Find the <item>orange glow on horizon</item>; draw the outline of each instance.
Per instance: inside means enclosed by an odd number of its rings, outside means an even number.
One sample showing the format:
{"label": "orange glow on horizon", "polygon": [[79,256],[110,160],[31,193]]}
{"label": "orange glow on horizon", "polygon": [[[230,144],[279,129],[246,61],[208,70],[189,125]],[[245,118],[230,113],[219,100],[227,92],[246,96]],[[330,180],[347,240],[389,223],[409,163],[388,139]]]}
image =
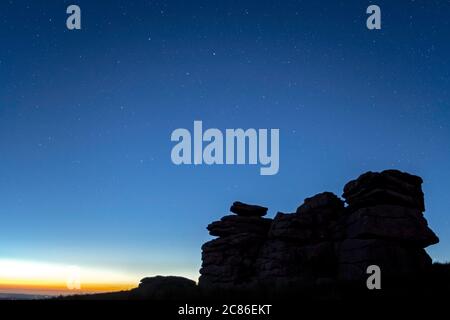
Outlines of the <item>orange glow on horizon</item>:
{"label": "orange glow on horizon", "polygon": [[[111,292],[115,291],[128,290],[136,287],[140,278],[126,273],[106,269],[94,268],[80,268],[57,264],[40,262],[5,259],[0,259],[0,293],[16,293],[54,295],[69,295],[89,293]],[[79,284],[74,287],[73,283]]]}
{"label": "orange glow on horizon", "polygon": [[[110,292],[114,292],[132,289],[138,287],[140,280],[145,277],[163,275],[167,272],[156,272],[156,270],[150,270],[142,272],[130,273],[125,270],[99,266],[75,266],[49,262],[22,260],[0,258],[0,293],[9,294],[54,295],[71,295]],[[189,272],[185,270],[174,270],[173,273],[192,279],[197,279],[198,275],[194,272]]]}
{"label": "orange glow on horizon", "polygon": [[24,281],[20,283],[6,283],[0,278],[0,292],[5,293],[28,294],[51,295],[70,295],[94,293],[111,292],[127,290],[137,287],[137,283],[123,284],[84,283],[79,290],[69,290],[65,284],[57,283],[42,283],[35,281],[28,283]]}

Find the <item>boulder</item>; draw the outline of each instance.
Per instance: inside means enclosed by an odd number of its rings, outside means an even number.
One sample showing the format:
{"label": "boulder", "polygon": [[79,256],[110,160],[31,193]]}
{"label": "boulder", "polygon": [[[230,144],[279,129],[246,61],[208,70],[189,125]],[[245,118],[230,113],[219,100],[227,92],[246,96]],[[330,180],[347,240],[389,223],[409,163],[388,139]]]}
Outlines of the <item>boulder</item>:
{"label": "boulder", "polygon": [[423,195],[413,195],[403,194],[394,190],[379,188],[374,189],[364,189],[359,193],[355,195],[348,195],[346,200],[350,207],[355,210],[355,209],[373,206],[382,204],[397,205],[413,208],[423,211],[425,210],[424,204]]}
{"label": "boulder", "polygon": [[303,204],[297,208],[296,213],[300,215],[304,215],[316,212],[327,211],[339,213],[343,211],[344,207],[344,202],[340,199],[334,194],[330,192],[324,192],[316,195],[312,197],[305,199]]}
{"label": "boulder", "polygon": [[312,225],[316,230],[315,234],[320,238],[324,237],[319,235],[328,233],[327,228],[344,214],[344,202],[331,192],[324,192],[305,199],[303,204],[297,208],[296,214],[303,218],[305,220],[310,221]]}
{"label": "boulder", "polygon": [[195,281],[183,277],[175,276],[155,276],[153,277],[146,277],[141,280],[139,286],[131,291],[131,297],[134,299],[159,300],[163,301],[170,300],[181,300],[193,298],[197,293],[197,286]]}
{"label": "boulder", "polygon": [[294,214],[277,213],[273,221],[272,226],[269,232],[269,238],[278,239],[282,239],[288,241],[294,241],[298,243],[311,243],[329,240],[331,235],[330,228],[344,213],[344,202],[331,192],[324,192],[305,199],[304,203],[300,206]]}
{"label": "boulder", "polygon": [[371,207],[359,209],[349,215],[345,222],[341,227],[345,230],[345,237],[352,239],[384,239],[407,243],[423,248],[439,242],[439,239],[429,227],[421,212],[417,209],[405,207],[388,205],[380,205]]}
{"label": "boulder", "polygon": [[211,235],[220,237],[242,233],[251,233],[263,235],[267,234],[271,225],[272,220],[255,216],[242,216],[228,215],[223,217],[220,221],[216,221],[207,226],[208,231]]}
{"label": "boulder", "polygon": [[254,205],[246,204],[238,201],[233,203],[230,209],[231,212],[236,214],[240,216],[259,216],[261,217],[266,215],[268,210],[268,208],[256,205]]}
{"label": "boulder", "polygon": [[368,172],[360,176],[355,180],[351,181],[345,185],[343,195],[350,208],[358,209],[359,208],[382,204],[400,205],[420,209],[418,210],[425,211],[423,193],[421,188],[422,180],[420,177],[412,175],[396,170],[386,170],[380,173],[376,172]]}
{"label": "boulder", "polygon": [[238,234],[226,236],[211,240],[202,246],[202,266],[200,270],[200,275],[199,283],[202,287],[215,288],[227,288],[244,284],[252,280],[255,276],[255,269],[256,271],[255,261],[265,238],[253,233],[241,233]]}
{"label": "boulder", "polygon": [[278,212],[275,217],[269,232],[269,238],[274,239],[280,239],[289,241],[293,241],[297,243],[304,243],[312,240],[313,236],[312,221],[311,219],[305,218],[295,214],[287,214]]}
{"label": "boulder", "polygon": [[285,278],[287,280],[300,277],[307,278],[327,277],[333,275],[335,271],[336,260],[333,242],[323,242],[315,244],[300,246],[294,243],[281,240],[272,240],[265,243],[262,247],[256,262],[258,271],[259,282],[273,281],[275,279]]}

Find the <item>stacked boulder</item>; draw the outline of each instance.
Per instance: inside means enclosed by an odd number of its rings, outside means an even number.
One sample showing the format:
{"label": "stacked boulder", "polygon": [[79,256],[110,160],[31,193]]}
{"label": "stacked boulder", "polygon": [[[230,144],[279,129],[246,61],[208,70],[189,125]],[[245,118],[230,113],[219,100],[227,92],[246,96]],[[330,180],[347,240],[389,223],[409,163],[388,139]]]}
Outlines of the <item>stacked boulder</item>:
{"label": "stacked boulder", "polygon": [[347,207],[340,198],[330,192],[324,192],[307,199],[294,213],[277,213],[274,219],[263,218],[268,208],[236,202],[229,210],[236,215],[228,215],[208,226],[209,234],[219,237],[202,245],[202,264],[199,286],[211,288],[254,288],[260,285],[271,288],[306,287],[339,282],[359,281],[367,279],[367,267],[371,265],[379,266],[384,276],[400,276],[424,272],[431,264],[431,259],[423,248],[436,243],[440,240],[428,226],[423,214],[425,209],[421,178],[395,170],[387,170],[379,173],[369,172],[346,184],[343,194]]}
{"label": "stacked boulder", "polygon": [[202,267],[200,271],[201,276],[199,280],[199,284],[204,287],[224,288],[228,289],[240,286],[250,285],[250,282],[255,278],[256,270],[255,261],[259,253],[260,248],[266,239],[272,220],[262,217],[267,214],[267,208],[259,206],[246,204],[239,202],[235,202],[229,210],[236,215],[226,215],[220,221],[216,221],[210,224],[207,228],[212,236],[219,237],[206,243],[202,247]]}
{"label": "stacked boulder", "polygon": [[375,205],[384,204],[397,205],[420,210],[425,212],[424,195],[421,188],[423,181],[420,177],[396,170],[385,170],[380,173],[376,172],[368,172],[363,174],[355,180],[351,181],[345,185],[343,196],[348,204],[350,209],[362,208]]}
{"label": "stacked boulder", "polygon": [[304,200],[304,204],[299,207],[295,213],[286,214],[278,212],[273,221],[267,240],[263,246],[257,261],[259,282],[273,284],[279,287],[284,287],[294,285],[310,286],[334,277],[336,269],[336,259],[334,253],[332,226],[344,213],[344,203],[336,196],[329,192],[325,192]]}
{"label": "stacked boulder", "polygon": [[344,188],[343,196],[348,204],[346,218],[338,227],[344,239],[337,247],[337,254],[339,258],[339,278],[343,280],[354,280],[366,276],[366,267],[372,264],[378,265],[385,275],[398,275],[421,272],[431,265],[431,259],[423,249],[428,246],[437,243],[439,239],[428,226],[423,214],[425,209],[423,193],[421,187],[423,181],[420,177],[394,170],[387,170],[380,173],[369,172],[362,175],[357,179],[349,182]]}

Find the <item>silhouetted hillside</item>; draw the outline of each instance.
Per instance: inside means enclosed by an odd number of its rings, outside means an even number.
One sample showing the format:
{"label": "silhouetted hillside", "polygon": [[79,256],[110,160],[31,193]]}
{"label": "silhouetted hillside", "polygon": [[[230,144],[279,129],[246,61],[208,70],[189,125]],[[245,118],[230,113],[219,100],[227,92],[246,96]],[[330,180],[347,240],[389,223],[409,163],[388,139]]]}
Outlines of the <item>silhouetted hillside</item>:
{"label": "silhouetted hillside", "polygon": [[[343,195],[345,202],[331,192],[325,192],[306,199],[293,213],[277,213],[274,219],[265,218],[268,208],[236,202],[230,208],[231,214],[207,226],[209,233],[216,238],[202,245],[202,266],[198,285],[191,280],[179,277],[155,277],[143,279],[138,288],[128,291],[113,293],[67,297],[63,299],[151,300],[208,301],[219,301],[240,299],[287,299],[295,297],[305,300],[325,300],[329,301],[372,299],[437,299],[450,295],[450,264],[433,264],[424,248],[440,241],[429,227],[423,213],[425,204],[421,177],[394,170],[387,170],[382,172],[368,172],[345,185]],[[378,266],[381,273],[381,290],[371,290],[367,289],[368,266]]]}
{"label": "silhouetted hillside", "polygon": [[219,295],[213,295],[209,292],[205,292],[191,280],[179,277],[165,277],[159,276],[146,279],[150,282],[154,280],[160,285],[152,285],[148,287],[143,283],[137,288],[128,291],[83,295],[75,295],[56,298],[62,300],[141,300],[164,301],[183,301],[187,302],[204,301],[217,302],[234,301],[239,299],[250,300],[255,300],[271,298],[275,301],[296,297],[304,300],[335,301],[351,299],[354,301],[369,298],[383,299],[388,300],[394,298],[400,300],[442,300],[450,295],[450,263],[436,263],[431,266],[430,270],[420,277],[402,277],[382,288],[381,293],[368,291],[356,286],[347,284],[335,285],[324,285],[313,288],[287,291],[283,294],[271,295],[270,288],[248,294],[237,295],[232,291],[221,290]]}

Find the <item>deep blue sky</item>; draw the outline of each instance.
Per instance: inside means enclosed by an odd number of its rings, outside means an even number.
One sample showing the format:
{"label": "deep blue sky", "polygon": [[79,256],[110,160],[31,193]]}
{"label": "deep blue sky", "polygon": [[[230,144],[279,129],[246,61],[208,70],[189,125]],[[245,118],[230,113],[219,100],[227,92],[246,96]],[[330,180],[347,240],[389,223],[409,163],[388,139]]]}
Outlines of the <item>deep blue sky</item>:
{"label": "deep blue sky", "polygon": [[[397,168],[423,176],[427,210],[425,214],[432,228],[441,237],[441,243],[428,249],[434,260],[450,260],[450,143],[449,63],[450,49],[450,1],[375,1],[382,9],[382,31],[369,31],[366,27],[366,9],[373,1],[45,1],[4,1],[0,6],[0,257],[108,267],[137,274],[172,273],[195,275],[200,265],[200,245],[209,238],[205,228],[208,223],[226,214],[232,201],[239,200],[268,206],[272,217],[276,211],[293,211],[306,197],[327,190],[340,194],[345,183],[366,171]],[[174,166],[170,158],[170,133],[177,128],[192,128],[193,120],[202,120],[205,127],[228,128],[280,128],[280,172],[274,176],[260,176],[258,166]],[[82,31],[68,31],[65,26],[66,7],[72,3],[80,5],[82,12]]]}

